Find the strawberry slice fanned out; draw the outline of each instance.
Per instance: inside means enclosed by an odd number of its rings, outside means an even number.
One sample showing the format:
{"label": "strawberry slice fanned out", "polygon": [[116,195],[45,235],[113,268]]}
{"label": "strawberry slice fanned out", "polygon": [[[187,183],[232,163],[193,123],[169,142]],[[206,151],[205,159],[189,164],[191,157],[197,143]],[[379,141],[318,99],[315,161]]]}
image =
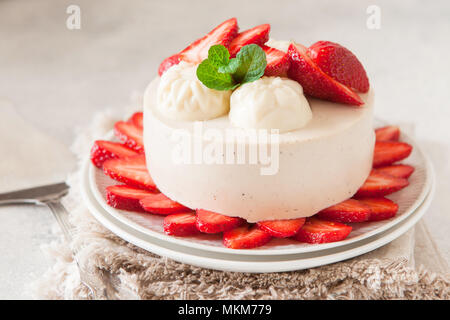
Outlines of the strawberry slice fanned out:
{"label": "strawberry slice fanned out", "polygon": [[362,202],[369,206],[371,211],[369,221],[376,221],[383,220],[391,218],[397,214],[398,210],[398,205],[389,199],[381,197],[383,198],[362,198],[358,200]]}
{"label": "strawberry slice fanned out", "polygon": [[398,141],[400,137],[400,130],[398,127],[394,126],[384,126],[386,127],[377,128],[375,131],[376,137],[376,141]]}
{"label": "strawberry slice fanned out", "polygon": [[296,219],[277,220],[267,221],[262,221],[257,223],[257,226],[262,230],[274,237],[283,238],[290,237],[296,234],[304,224],[306,219],[304,218],[300,218]]}
{"label": "strawberry slice fanned out", "polygon": [[226,231],[231,230],[237,227],[246,221],[242,219],[237,217],[231,217],[209,211],[201,209],[197,209],[196,219],[196,223],[198,230],[204,233],[217,233]]}
{"label": "strawberry slice fanned out", "polygon": [[248,249],[262,246],[266,244],[270,241],[272,237],[267,233],[261,230],[255,225],[246,224],[244,225],[229,231],[224,232],[223,237],[223,243],[225,247],[235,249]]}
{"label": "strawberry slice fanned out", "polygon": [[179,53],[177,53],[163,60],[158,69],[158,75],[161,76],[171,67],[178,64],[180,61],[180,57]]}
{"label": "strawberry slice fanned out", "polygon": [[276,76],[285,77],[287,76],[287,72],[289,68],[289,57],[287,53],[277,49],[266,46],[261,46],[266,55],[267,64],[264,75],[269,76]]}
{"label": "strawberry slice fanned out", "polygon": [[306,219],[306,221],[302,228],[299,231],[293,238],[298,241],[303,242],[314,244],[334,242],[343,240],[351,233],[352,227],[338,222],[334,222],[321,219],[315,217],[311,217]]}
{"label": "strawberry slice fanned out", "polygon": [[404,178],[406,179],[410,177],[415,170],[415,168],[409,165],[403,164],[396,164],[398,165],[393,165],[381,167],[374,169],[378,172],[384,173],[399,178]]}
{"label": "strawberry slice fanned out", "polygon": [[373,162],[373,167],[376,168],[381,166],[385,166],[407,158],[411,154],[412,150],[412,146],[408,144],[403,142],[385,141],[375,142]]}
{"label": "strawberry slice fanned out", "polygon": [[322,71],[340,83],[360,92],[366,93],[369,89],[369,81],[365,70],[362,64],[352,52],[339,44],[328,41],[318,41],[309,47],[308,52],[307,52],[310,57]]}
{"label": "strawberry slice fanned out", "polygon": [[288,52],[290,64],[288,71],[288,76],[292,79],[300,83],[303,88],[305,94],[318,98],[335,102],[358,106],[360,106],[364,104],[363,100],[359,97],[359,95],[346,86],[333,79],[322,71],[310,58],[307,53],[307,48],[299,44],[291,43],[288,49]]}
{"label": "strawberry slice fanned out", "polygon": [[104,162],[109,159],[120,158],[137,155],[139,154],[135,151],[120,143],[102,140],[97,140],[91,149],[91,153],[90,157],[92,162],[96,167],[101,168]]}
{"label": "strawberry slice fanned out", "polygon": [[357,192],[355,196],[359,198],[360,197],[382,197],[400,190],[409,185],[408,180],[403,178],[397,178],[388,174],[379,172],[373,169],[367,179]]}
{"label": "strawberry slice fanned out", "polygon": [[137,128],[142,129],[143,129],[143,112],[137,112],[133,114],[128,121],[130,123],[134,124]]}
{"label": "strawberry slice fanned out", "polygon": [[196,227],[196,218],[194,212],[188,212],[184,213],[171,214],[165,217],[163,222],[164,232],[169,235],[178,236],[189,236],[194,235],[199,233]]}
{"label": "strawberry slice fanned out", "polygon": [[157,190],[156,186],[147,170],[146,166],[145,155],[138,155],[136,156],[116,159],[112,159],[108,160],[103,163],[103,169],[105,174],[109,176],[113,179],[124,183],[130,186],[139,188],[151,191],[155,191]]}
{"label": "strawberry slice fanned out", "polygon": [[148,191],[136,188],[131,187],[126,185],[116,185],[112,186],[108,186],[106,189],[107,204],[117,209],[133,211],[144,211],[139,202],[143,198],[153,193],[148,192]]}
{"label": "strawberry slice fanned out", "polygon": [[235,56],[243,46],[251,44],[256,44],[261,46],[267,42],[269,38],[270,24],[263,24],[239,33],[231,42],[228,49],[231,57],[235,57]]}
{"label": "strawberry slice fanned out", "polygon": [[236,18],[232,18],[227,20],[215,28],[205,36],[195,41],[182,51],[179,54],[180,59],[187,62],[194,63],[199,63],[208,57],[208,51],[211,46],[220,44],[228,47],[233,39],[235,38],[238,32],[238,24]]}
{"label": "strawberry slice fanned out", "polygon": [[165,215],[182,212],[191,211],[190,209],[177,202],[172,200],[163,194],[159,193],[157,194],[152,194],[140,200],[140,204],[145,211],[156,214]]}
{"label": "strawberry slice fanned out", "polygon": [[126,145],[130,148],[135,150],[140,153],[144,152],[143,136],[143,132],[142,128],[138,128],[133,124],[128,122],[122,121],[118,121],[114,126],[114,133],[118,139],[122,141]]}
{"label": "strawberry slice fanned out", "polygon": [[318,217],[327,220],[335,221],[345,223],[363,222],[369,220],[370,216],[370,208],[365,204],[357,200],[353,199],[349,199],[342,202],[327,208],[323,210],[318,213]]}

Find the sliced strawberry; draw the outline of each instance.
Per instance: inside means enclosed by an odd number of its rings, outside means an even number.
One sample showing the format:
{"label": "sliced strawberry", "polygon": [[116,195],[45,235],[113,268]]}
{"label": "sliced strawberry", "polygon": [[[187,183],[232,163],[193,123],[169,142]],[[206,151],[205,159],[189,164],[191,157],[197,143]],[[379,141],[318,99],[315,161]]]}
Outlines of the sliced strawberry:
{"label": "sliced strawberry", "polygon": [[128,121],[128,122],[133,124],[138,128],[142,130],[143,128],[143,112],[137,112],[133,114]]}
{"label": "sliced strawberry", "polygon": [[304,224],[306,219],[304,218],[300,218],[296,219],[277,220],[267,221],[262,221],[257,223],[258,227],[269,234],[274,237],[283,238],[290,237],[296,234]]}
{"label": "sliced strawberry", "polygon": [[199,63],[208,57],[208,51],[211,46],[219,44],[223,45],[227,48],[231,42],[236,36],[238,32],[238,26],[236,17],[231,19],[227,20],[218,26],[210,32],[205,36],[195,41],[182,51],[180,53],[180,59],[187,62],[195,63]]}
{"label": "sliced strawberry", "polygon": [[376,168],[381,166],[385,166],[404,159],[410,155],[412,150],[412,146],[406,143],[402,142],[385,141],[375,142],[373,163],[373,167]]}
{"label": "sliced strawberry", "polygon": [[357,200],[353,199],[349,199],[342,202],[327,208],[323,210],[318,213],[318,217],[327,220],[335,221],[344,223],[363,222],[368,220],[370,216],[370,209],[367,205]]}
{"label": "sliced strawberry", "polygon": [[231,42],[228,49],[231,57],[235,56],[243,46],[251,44],[256,44],[261,46],[267,42],[269,38],[270,24],[263,24],[239,33]]}
{"label": "sliced strawberry", "polygon": [[322,71],[340,83],[360,92],[367,92],[369,89],[369,81],[365,70],[362,64],[352,52],[339,44],[328,41],[318,41],[309,47],[308,54],[310,57]]}
{"label": "sliced strawberry", "polygon": [[122,144],[114,142],[102,140],[96,140],[91,150],[91,158],[90,156],[92,162],[96,167],[101,168],[104,162],[109,159],[116,158],[120,158],[138,155],[138,153]]}
{"label": "sliced strawberry", "polygon": [[190,209],[184,206],[177,202],[170,199],[162,193],[152,194],[140,200],[140,204],[145,211],[156,214],[165,215],[174,213],[190,211]]}
{"label": "sliced strawberry", "polygon": [[114,133],[117,137],[119,139],[123,142],[129,147],[141,153],[145,152],[144,151],[143,138],[143,133],[142,129],[135,126],[134,124],[122,121],[118,121],[114,126]]}
{"label": "sliced strawberry", "polygon": [[376,221],[388,219],[396,215],[398,209],[398,205],[392,201],[386,198],[363,198],[358,200],[369,206],[371,210],[369,221]]}
{"label": "sliced strawberry", "polygon": [[394,126],[384,126],[386,127],[377,128],[375,131],[376,137],[376,141],[398,141],[400,136],[400,130],[398,127]]}
{"label": "sliced strawberry", "polygon": [[189,236],[194,235],[199,233],[196,227],[196,218],[194,212],[188,212],[182,213],[172,214],[165,217],[163,224],[164,228],[164,232],[169,235],[178,236]]}
{"label": "sliced strawberry", "polygon": [[158,75],[161,76],[171,67],[174,65],[177,65],[180,61],[180,57],[179,53],[177,53],[163,60],[158,69]]}
{"label": "sliced strawberry", "polygon": [[261,230],[255,225],[246,224],[244,225],[229,231],[224,232],[223,237],[223,242],[224,246],[229,248],[236,249],[248,249],[262,246],[266,244],[270,241],[272,237],[267,233]]}
{"label": "sliced strawberry", "polygon": [[343,240],[351,233],[352,227],[338,222],[334,222],[321,219],[315,217],[311,217],[306,219],[306,221],[302,228],[299,231],[293,238],[299,241],[313,244],[326,243],[339,241]]}
{"label": "sliced strawberry", "polygon": [[363,100],[354,92],[349,88],[333,79],[322,71],[320,69],[311,59],[306,53],[307,49],[303,46],[298,44],[290,44],[288,51],[290,66],[288,70],[288,75],[291,79],[295,80],[301,84],[305,93],[311,96],[335,102],[359,106],[364,104]]}
{"label": "sliced strawberry", "polygon": [[196,223],[198,230],[204,233],[217,233],[227,231],[235,228],[242,224],[245,220],[237,217],[233,217],[227,216],[209,211],[201,209],[197,209]]}
{"label": "sliced strawberry", "polygon": [[144,211],[139,202],[143,198],[153,193],[148,192],[148,191],[132,187],[125,185],[115,185],[113,186],[108,186],[106,189],[107,204],[111,206],[118,209],[134,211]]}
{"label": "sliced strawberry", "polygon": [[288,54],[284,52],[277,49],[266,46],[262,46],[263,49],[266,55],[267,65],[265,71],[265,76],[280,76],[287,77],[287,72],[289,68],[289,58]]}
{"label": "sliced strawberry", "polygon": [[147,190],[153,191],[157,190],[156,186],[147,170],[146,163],[144,155],[137,155],[137,156],[115,159],[111,159],[104,162],[103,167],[105,174],[116,180],[124,183],[130,186],[141,188]]}
{"label": "sliced strawberry", "polygon": [[399,190],[409,185],[408,179],[398,178],[394,177],[390,175],[372,170],[372,171],[367,179],[357,192],[356,195],[358,197],[381,197],[390,194]]}
{"label": "sliced strawberry", "polygon": [[409,178],[414,171],[415,170],[413,166],[402,164],[396,164],[398,165],[393,165],[381,167],[374,169],[378,172],[385,173],[398,178],[405,178],[405,179]]}

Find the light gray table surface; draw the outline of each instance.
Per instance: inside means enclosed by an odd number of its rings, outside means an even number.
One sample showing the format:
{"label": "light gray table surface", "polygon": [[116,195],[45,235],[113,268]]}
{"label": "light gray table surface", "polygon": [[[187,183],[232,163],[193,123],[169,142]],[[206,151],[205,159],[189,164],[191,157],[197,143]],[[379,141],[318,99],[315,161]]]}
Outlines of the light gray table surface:
{"label": "light gray table surface", "polygon": [[[132,90],[142,91],[155,74],[162,59],[178,51],[220,22],[232,16],[237,16],[242,30],[264,22],[272,25],[271,37],[278,39],[294,40],[308,46],[318,40],[331,40],[347,46],[362,60],[376,94],[376,116],[394,123],[414,123],[417,137],[432,160],[437,173],[437,187],[435,199],[425,218],[438,245],[449,263],[450,259],[449,225],[450,221],[450,163],[449,159],[450,85],[450,41],[450,3],[446,1],[288,1],[284,0],[228,1],[132,1],[0,0],[0,96],[13,102],[19,114],[36,127],[69,146],[75,136],[74,127],[87,125],[96,111],[106,108],[123,108],[129,101]],[[40,275],[48,266],[38,246],[51,240],[49,229],[52,218],[47,209],[36,207],[11,206],[0,208],[0,299],[29,298],[25,285]],[[81,30],[69,30],[66,26],[66,7],[76,3],[81,9]],[[368,16],[366,10],[369,5],[377,5],[381,10],[380,29],[368,29],[366,23]]]}

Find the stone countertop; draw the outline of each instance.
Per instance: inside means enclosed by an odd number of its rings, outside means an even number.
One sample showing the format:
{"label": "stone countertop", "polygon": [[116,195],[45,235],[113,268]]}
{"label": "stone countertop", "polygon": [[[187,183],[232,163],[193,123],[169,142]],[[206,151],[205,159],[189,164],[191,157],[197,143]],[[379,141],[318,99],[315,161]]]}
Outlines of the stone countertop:
{"label": "stone countertop", "polygon": [[[264,22],[272,25],[271,36],[276,39],[290,39],[309,45],[318,40],[331,40],[347,46],[362,60],[376,93],[376,116],[392,123],[414,123],[416,134],[434,164],[437,176],[437,187],[435,199],[425,219],[446,259],[450,263],[450,245],[448,230],[450,223],[450,169],[449,165],[450,109],[447,105],[450,100],[450,61],[447,56],[450,51],[450,44],[447,39],[450,32],[450,4],[444,0],[424,4],[420,1],[309,1],[266,0],[250,1],[143,1],[95,1],[7,0],[0,3],[0,97],[12,101],[19,113],[36,127],[69,146],[75,135],[74,127],[86,125],[96,111],[106,108],[122,108],[129,103],[130,94],[135,90],[142,92],[149,81],[155,76],[158,65],[164,58],[176,52],[223,20],[233,16],[238,18],[242,30]],[[50,213],[42,207],[0,207],[1,226],[8,232],[0,232],[0,253],[5,257],[0,264],[0,298],[28,298],[24,285],[45,270],[47,265],[37,249],[40,243],[49,241],[48,224],[51,220]],[[81,30],[69,30],[66,26],[67,6],[75,4],[81,8]],[[369,15],[366,11],[369,5],[377,5],[381,10],[380,29],[369,29],[366,24]]]}

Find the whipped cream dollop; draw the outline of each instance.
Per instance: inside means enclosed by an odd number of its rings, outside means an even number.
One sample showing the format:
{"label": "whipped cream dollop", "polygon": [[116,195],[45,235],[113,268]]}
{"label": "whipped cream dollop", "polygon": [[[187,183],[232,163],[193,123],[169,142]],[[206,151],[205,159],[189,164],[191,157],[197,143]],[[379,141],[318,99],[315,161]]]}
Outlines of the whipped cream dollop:
{"label": "whipped cream dollop", "polygon": [[303,93],[303,89],[299,83],[289,79],[277,77],[263,77],[255,81],[244,84],[234,91],[231,97],[229,118],[231,123],[235,126],[242,128],[267,129],[279,129],[280,133],[301,128],[307,124],[312,118],[312,113],[308,102]]}
{"label": "whipped cream dollop", "polygon": [[185,62],[180,62],[179,64],[172,67],[164,73],[161,77],[157,92],[157,108],[160,114],[170,119],[185,121],[196,121],[209,120],[227,114],[230,106],[230,99],[231,91],[220,91],[208,88],[199,81],[196,74],[197,65],[190,64]]}
{"label": "whipped cream dollop", "polygon": [[272,38],[271,38],[264,44],[266,45],[273,48],[280,50],[280,51],[287,52],[289,45],[293,42],[289,41],[281,40],[276,40]]}

